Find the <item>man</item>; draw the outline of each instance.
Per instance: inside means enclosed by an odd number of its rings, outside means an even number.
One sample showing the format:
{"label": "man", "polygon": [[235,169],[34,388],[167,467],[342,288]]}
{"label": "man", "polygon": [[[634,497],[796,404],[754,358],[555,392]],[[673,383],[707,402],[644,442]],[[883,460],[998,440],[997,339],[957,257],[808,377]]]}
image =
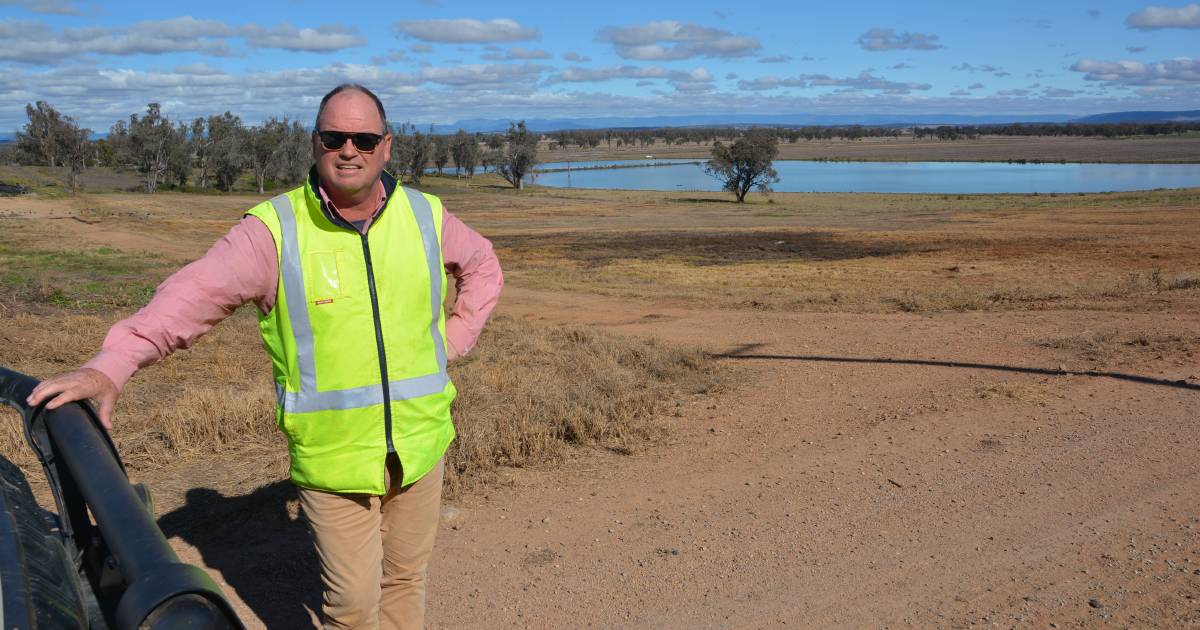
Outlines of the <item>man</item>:
{"label": "man", "polygon": [[[312,135],[314,166],[305,185],[255,207],[203,257],[164,281],[147,307],[111,328],[100,353],[81,369],[40,383],[27,402],[54,408],[75,400],[92,398],[107,429],[120,389],[136,370],[188,345],[243,303],[255,301],[277,388],[277,423],[288,438],[292,478],[313,533],[325,588],[323,608],[326,628],[422,628],[425,572],[438,524],[444,453],[454,434],[449,412],[456,391],[446,374],[446,363],[470,350],[498,298],[504,280],[490,243],[444,210],[439,199],[400,186],[384,169],[393,141],[380,100],[363,86],[347,84],[334,89],[322,99]],[[444,316],[444,269],[454,274],[458,291],[452,314]]]}

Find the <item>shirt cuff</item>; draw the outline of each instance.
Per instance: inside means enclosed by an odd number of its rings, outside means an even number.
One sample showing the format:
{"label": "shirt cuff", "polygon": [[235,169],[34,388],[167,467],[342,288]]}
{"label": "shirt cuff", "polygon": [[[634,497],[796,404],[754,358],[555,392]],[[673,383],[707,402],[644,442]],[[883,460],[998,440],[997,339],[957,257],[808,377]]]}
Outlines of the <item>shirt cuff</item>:
{"label": "shirt cuff", "polygon": [[82,366],[84,367],[97,370],[109,378],[120,392],[128,381],[137,370],[138,365],[119,353],[109,350],[103,350]]}
{"label": "shirt cuff", "polygon": [[445,326],[446,334],[447,352],[448,360],[453,360],[464,356],[470,349],[470,333],[465,328],[459,320],[459,318],[448,318]]}

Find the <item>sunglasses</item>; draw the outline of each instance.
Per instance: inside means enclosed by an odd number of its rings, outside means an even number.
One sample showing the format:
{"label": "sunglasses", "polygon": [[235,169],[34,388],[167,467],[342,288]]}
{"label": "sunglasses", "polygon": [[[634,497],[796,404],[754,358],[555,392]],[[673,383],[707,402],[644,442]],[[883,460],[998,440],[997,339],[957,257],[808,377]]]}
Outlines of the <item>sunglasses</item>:
{"label": "sunglasses", "polygon": [[362,132],[318,131],[317,134],[321,144],[327,151],[336,151],[341,149],[349,138],[357,150],[362,153],[372,153],[385,136],[377,134]]}

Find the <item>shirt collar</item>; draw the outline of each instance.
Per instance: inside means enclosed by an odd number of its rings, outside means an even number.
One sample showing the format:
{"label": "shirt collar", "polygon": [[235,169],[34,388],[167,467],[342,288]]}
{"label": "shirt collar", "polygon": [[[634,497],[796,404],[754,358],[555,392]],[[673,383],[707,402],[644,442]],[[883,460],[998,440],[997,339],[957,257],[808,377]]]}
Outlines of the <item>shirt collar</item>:
{"label": "shirt collar", "polygon": [[[310,169],[309,178],[309,185],[315,191],[323,215],[334,224],[355,231],[360,231],[348,221],[343,218],[321,184],[315,166]],[[366,227],[373,223],[380,215],[386,207],[389,200],[398,185],[396,179],[387,172],[383,171],[379,180],[375,186],[380,195],[377,208],[368,220]]]}

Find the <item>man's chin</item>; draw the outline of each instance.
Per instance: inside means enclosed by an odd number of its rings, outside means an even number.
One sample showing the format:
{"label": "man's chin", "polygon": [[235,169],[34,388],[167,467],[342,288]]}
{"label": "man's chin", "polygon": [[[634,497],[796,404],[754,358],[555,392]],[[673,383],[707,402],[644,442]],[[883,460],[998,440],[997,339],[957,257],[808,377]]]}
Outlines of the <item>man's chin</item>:
{"label": "man's chin", "polygon": [[370,184],[369,179],[365,171],[361,170],[348,171],[344,170],[335,170],[328,182],[329,185],[342,191],[349,192],[360,190]]}

